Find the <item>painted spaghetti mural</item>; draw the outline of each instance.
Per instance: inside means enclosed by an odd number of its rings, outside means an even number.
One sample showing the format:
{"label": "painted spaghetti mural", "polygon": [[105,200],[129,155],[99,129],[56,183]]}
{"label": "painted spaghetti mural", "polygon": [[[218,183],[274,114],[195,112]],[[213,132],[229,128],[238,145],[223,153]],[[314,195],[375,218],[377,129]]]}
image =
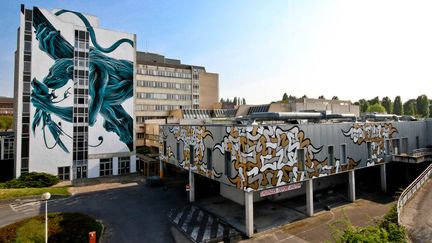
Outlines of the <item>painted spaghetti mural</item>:
{"label": "painted spaghetti mural", "polygon": [[[74,66],[74,47],[61,34],[61,30],[55,28],[38,8],[34,8],[33,15],[33,24],[36,39],[39,45],[39,49],[48,55],[54,62],[43,80],[33,79],[32,84],[31,102],[36,110],[33,117],[32,125],[33,135],[39,126],[42,132],[46,148],[51,149],[58,145],[66,154],[70,152],[64,144],[63,139],[72,137],[62,129],[62,122],[73,123],[73,107],[59,105],[71,95],[69,89],[60,97],[56,92],[59,88],[64,88],[69,81],[73,80]],[[85,16],[73,11],[60,10],[54,14],[58,16],[66,13],[75,14],[83,23],[89,33],[92,46],[89,52],[89,115],[88,120],[89,126],[94,126],[98,115],[103,118],[103,127],[105,131],[115,133],[131,152],[133,149],[133,117],[123,108],[122,103],[133,96],[133,65],[131,61],[113,58],[103,54],[113,52],[122,44],[134,46],[133,40],[121,38],[110,46],[104,48],[98,44],[97,37],[93,28]],[[55,142],[54,146],[47,144],[47,133],[51,134]],[[62,120],[54,120],[54,115]],[[101,143],[104,137],[100,137]]]}
{"label": "painted spaghetti mural", "polygon": [[367,162],[367,167],[375,164],[383,162],[385,154],[385,140],[393,138],[393,134],[398,133],[398,130],[390,123],[355,123],[346,131],[341,130],[344,136],[348,137],[352,140],[354,144],[361,145],[361,144],[370,142],[372,151],[371,158]]}
{"label": "painted spaghetti mural", "polygon": [[[231,152],[231,160],[236,173],[233,177],[229,177],[228,180],[239,189],[248,190],[256,190],[270,186],[279,186],[304,180],[304,179],[323,176],[348,170],[353,168],[359,163],[348,157],[348,164],[341,165],[337,159],[334,166],[327,165],[327,158],[320,162],[315,156],[322,151],[322,147],[315,147],[312,142],[297,125],[289,129],[285,129],[278,126],[270,126],[252,127],[248,127],[226,127],[226,135],[221,143],[217,144],[213,147],[225,156],[226,151]],[[297,160],[297,152],[303,148],[305,156],[305,165],[303,170]]]}
{"label": "painted spaghetti mural", "polygon": [[[178,162],[178,166],[186,169],[190,169],[204,176],[212,178],[216,177],[217,178],[221,176],[213,167],[210,171],[208,168],[207,161],[204,160],[204,157],[206,149],[204,139],[208,137],[213,139],[213,134],[203,126],[173,126],[169,131],[173,134],[175,139],[180,143],[180,146],[183,145],[181,158],[177,158]],[[193,154],[193,160],[194,162],[192,166],[190,163],[191,154]],[[193,147],[193,151],[189,150]],[[171,150],[166,152],[169,154]]]}

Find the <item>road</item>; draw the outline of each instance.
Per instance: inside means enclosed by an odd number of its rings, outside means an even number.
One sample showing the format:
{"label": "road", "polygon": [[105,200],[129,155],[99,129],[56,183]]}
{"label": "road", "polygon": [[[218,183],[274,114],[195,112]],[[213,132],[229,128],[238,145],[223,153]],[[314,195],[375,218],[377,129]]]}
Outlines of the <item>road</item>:
{"label": "road", "polygon": [[[81,194],[62,199],[50,200],[48,206],[49,212],[82,212],[102,221],[107,230],[104,236],[104,242],[173,242],[170,230],[171,225],[167,216],[171,209],[185,206],[187,197],[182,184],[168,187],[164,187],[150,188],[139,182],[136,186],[127,187],[96,192]],[[33,202],[29,201],[16,202],[0,205],[0,227],[14,222],[20,219],[37,215],[44,213],[44,203],[38,202]]]}
{"label": "road", "polygon": [[404,207],[402,211],[401,218],[402,224],[408,229],[410,237],[413,242],[432,242],[432,218],[431,214],[432,202],[432,179],[429,179],[415,195]]}

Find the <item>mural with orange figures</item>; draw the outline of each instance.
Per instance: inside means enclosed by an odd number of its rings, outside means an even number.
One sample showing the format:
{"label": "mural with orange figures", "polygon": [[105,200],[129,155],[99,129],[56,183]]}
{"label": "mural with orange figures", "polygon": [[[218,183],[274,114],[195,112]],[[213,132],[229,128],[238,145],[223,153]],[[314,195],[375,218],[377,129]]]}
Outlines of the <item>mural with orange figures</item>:
{"label": "mural with orange figures", "polygon": [[[204,176],[212,178],[216,177],[220,177],[221,174],[214,170],[214,168],[210,170],[208,168],[207,163],[204,159],[206,148],[204,140],[208,137],[213,139],[212,133],[203,126],[173,126],[170,130],[176,140],[183,146],[181,150],[182,154],[178,159],[178,166],[186,169],[190,169]],[[193,155],[193,165],[190,164],[190,157],[192,153]],[[193,148],[193,153],[191,151],[190,148]]]}
{"label": "mural with orange figures", "polygon": [[399,131],[390,123],[354,123],[349,130],[345,131],[341,130],[345,137],[349,137],[355,144],[359,145],[370,142],[371,150],[372,151],[371,158],[367,162],[367,166],[373,165],[376,163],[380,163],[384,161],[385,151],[385,140],[393,138],[393,135]]}
{"label": "mural with orange figures", "polygon": [[[347,165],[340,165],[337,160],[334,166],[327,166],[327,160],[320,161],[315,157],[322,149],[322,147],[315,147],[312,142],[298,126],[291,127],[290,129],[285,129],[278,126],[264,126],[256,127],[249,126],[247,127],[226,127],[226,134],[222,142],[215,145],[214,150],[218,150],[225,155],[226,151],[231,152],[231,157],[232,165],[235,171],[233,176],[228,177],[229,182],[235,185],[237,188],[245,190],[256,190],[265,188],[269,186],[281,186],[290,183],[301,181],[308,178],[323,176],[347,170],[355,167],[359,163],[349,158]],[[298,161],[297,154],[300,148],[304,150],[304,168]]]}

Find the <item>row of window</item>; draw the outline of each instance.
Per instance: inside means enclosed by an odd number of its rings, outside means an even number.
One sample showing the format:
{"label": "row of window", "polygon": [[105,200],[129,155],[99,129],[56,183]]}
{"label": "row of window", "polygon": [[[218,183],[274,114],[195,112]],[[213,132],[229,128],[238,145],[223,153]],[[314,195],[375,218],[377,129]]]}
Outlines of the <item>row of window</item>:
{"label": "row of window", "polygon": [[[99,168],[99,176],[109,176],[113,174],[113,166],[112,159],[110,158],[108,159],[100,159]],[[120,157],[118,161],[118,174],[125,174],[130,172],[130,158],[128,157]],[[70,166],[67,166],[63,167],[58,167],[58,178],[61,180],[70,180]],[[78,166],[76,169],[76,177],[79,178],[86,178],[87,176],[87,166]]]}
{"label": "row of window", "polygon": [[[406,153],[408,148],[408,138],[402,138],[402,152],[400,146],[400,139],[392,139],[392,152],[390,146],[390,140],[385,140],[385,154],[390,155],[393,151],[393,154]],[[297,158],[298,166],[300,171],[305,171],[305,149],[299,148],[301,149],[297,149]],[[225,151],[225,175],[231,176],[231,151]],[[335,162],[334,145],[328,145],[328,166],[334,166]],[[340,164],[343,165],[347,163],[346,144],[340,144]],[[212,169],[212,148],[206,148],[207,169]],[[194,157],[195,159],[194,150],[194,146],[190,144],[190,164],[194,166]],[[181,161],[181,147],[180,143],[177,143],[176,148],[176,155],[178,160]],[[372,159],[372,143],[367,141],[368,159]],[[167,153],[166,140],[163,143],[163,152],[165,156]],[[419,138],[420,137],[416,136],[416,148],[418,149],[420,146]]]}
{"label": "row of window", "polygon": [[188,94],[176,94],[158,93],[152,93],[138,92],[137,94],[137,98],[142,99],[146,99],[165,100],[191,100],[192,96]]}
{"label": "row of window", "polygon": [[138,67],[137,72],[139,74],[145,75],[160,76],[176,78],[191,79],[192,77],[193,76],[189,73],[177,72],[167,71],[155,70],[143,69]]}
{"label": "row of window", "polygon": [[164,88],[170,89],[185,90],[190,90],[191,88],[191,84],[179,83],[166,82],[152,81],[148,81],[138,80],[137,82],[137,86],[144,87]]}
{"label": "row of window", "polygon": [[178,109],[181,107],[178,105],[149,105],[137,104],[135,107],[136,111],[166,111]]}

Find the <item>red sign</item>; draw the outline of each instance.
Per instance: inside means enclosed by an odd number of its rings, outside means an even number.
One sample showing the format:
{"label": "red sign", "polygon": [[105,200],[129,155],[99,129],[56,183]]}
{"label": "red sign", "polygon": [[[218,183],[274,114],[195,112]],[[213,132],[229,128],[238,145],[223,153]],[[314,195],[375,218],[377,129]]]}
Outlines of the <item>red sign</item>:
{"label": "red sign", "polygon": [[89,243],[96,243],[96,231],[91,231],[93,232],[89,232]]}
{"label": "red sign", "polygon": [[186,187],[186,191],[190,191],[190,184],[186,184],[185,189]]}
{"label": "red sign", "polygon": [[271,195],[276,194],[293,190],[301,188],[301,183],[293,183],[295,184],[290,184],[288,185],[275,188],[264,190],[260,192],[260,197],[263,197]]}

